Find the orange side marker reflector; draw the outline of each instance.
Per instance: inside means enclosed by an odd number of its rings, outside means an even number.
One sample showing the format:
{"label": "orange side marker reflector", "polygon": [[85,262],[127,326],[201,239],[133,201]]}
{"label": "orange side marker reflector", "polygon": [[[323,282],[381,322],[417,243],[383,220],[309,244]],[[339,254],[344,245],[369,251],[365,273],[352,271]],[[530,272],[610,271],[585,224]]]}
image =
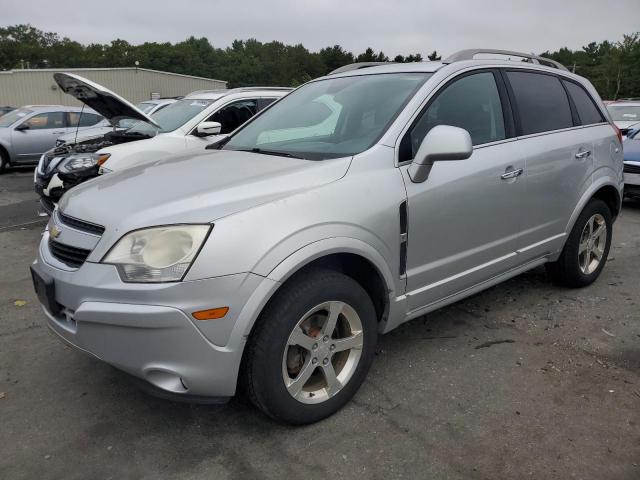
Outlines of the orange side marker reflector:
{"label": "orange side marker reflector", "polygon": [[193,312],[192,315],[195,319],[200,320],[211,320],[220,319],[224,317],[229,311],[229,307],[221,307],[217,308]]}

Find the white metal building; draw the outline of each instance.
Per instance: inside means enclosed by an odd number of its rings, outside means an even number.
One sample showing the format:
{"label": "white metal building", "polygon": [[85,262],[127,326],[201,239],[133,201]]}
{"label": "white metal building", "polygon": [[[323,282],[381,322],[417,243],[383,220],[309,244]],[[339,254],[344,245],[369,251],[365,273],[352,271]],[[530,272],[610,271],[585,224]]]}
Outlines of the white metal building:
{"label": "white metal building", "polygon": [[8,105],[16,107],[31,104],[56,104],[71,106],[81,105],[74,98],[60,91],[53,79],[53,74],[57,72],[67,72],[77,74],[102,85],[133,103],[160,97],[171,97],[184,95],[196,90],[226,89],[226,81],[133,67],[121,68],[20,69],[16,70],[0,71],[0,105]]}

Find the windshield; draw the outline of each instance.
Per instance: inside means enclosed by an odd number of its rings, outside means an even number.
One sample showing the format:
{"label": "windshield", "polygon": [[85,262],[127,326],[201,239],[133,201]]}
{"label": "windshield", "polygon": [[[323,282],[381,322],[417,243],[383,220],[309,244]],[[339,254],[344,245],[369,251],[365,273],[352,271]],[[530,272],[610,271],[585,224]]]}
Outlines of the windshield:
{"label": "windshield", "polygon": [[148,113],[157,105],[156,103],[148,102],[141,102],[136,105],[136,107],[144,113]]}
{"label": "windshield", "polygon": [[0,127],[8,127],[17,121],[32,113],[32,110],[24,109],[19,109],[8,113],[0,117]]}
{"label": "windshield", "polygon": [[161,133],[171,132],[182,126],[213,103],[214,100],[187,99],[183,99],[169,105],[153,114],[152,117],[161,128],[159,129],[145,122],[137,122],[129,131],[153,136],[156,132]]}
{"label": "windshield", "polygon": [[635,121],[640,122],[640,104],[636,105],[608,105],[607,108],[611,116],[614,121]]}
{"label": "windshield", "polygon": [[377,141],[414,93],[431,74],[425,73],[392,73],[388,74],[364,75],[325,79],[308,83],[285,97],[243,128],[229,140],[224,149],[253,151],[316,160],[352,156],[369,148]]}

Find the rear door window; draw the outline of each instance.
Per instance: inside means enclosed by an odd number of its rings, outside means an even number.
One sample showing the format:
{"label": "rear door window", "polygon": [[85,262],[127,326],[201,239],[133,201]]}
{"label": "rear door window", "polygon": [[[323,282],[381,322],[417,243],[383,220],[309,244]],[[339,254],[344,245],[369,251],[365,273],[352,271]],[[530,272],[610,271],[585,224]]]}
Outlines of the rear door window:
{"label": "rear door window", "polygon": [[23,123],[31,130],[65,128],[65,112],[51,112],[49,113],[44,113],[32,116]]}
{"label": "rear door window", "polygon": [[67,116],[68,127],[86,127],[95,125],[103,119],[103,117],[99,115],[90,113],[78,112],[68,112]]}
{"label": "rear door window", "polygon": [[588,125],[600,123],[605,121],[602,114],[595,104],[590,95],[586,92],[584,88],[571,81],[562,80],[562,81],[570,95],[576,108],[580,121],[581,125]]}
{"label": "rear door window", "polygon": [[550,75],[520,71],[507,71],[506,74],[515,96],[515,101],[521,124],[522,134],[526,135],[574,127],[570,104],[565,90],[557,77]]}

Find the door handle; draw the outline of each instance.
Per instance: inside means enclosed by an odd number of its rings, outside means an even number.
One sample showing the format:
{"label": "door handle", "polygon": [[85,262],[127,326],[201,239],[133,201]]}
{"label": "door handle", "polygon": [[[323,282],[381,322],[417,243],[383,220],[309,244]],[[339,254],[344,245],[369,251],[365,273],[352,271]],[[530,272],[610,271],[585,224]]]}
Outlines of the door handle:
{"label": "door handle", "polygon": [[51,133],[54,135],[61,135],[65,133],[65,131],[55,131]]}
{"label": "door handle", "polygon": [[590,156],[591,155],[591,151],[587,150],[583,150],[585,151],[581,151],[575,154],[575,158],[580,159],[586,158]]}
{"label": "door handle", "polygon": [[500,178],[504,180],[509,179],[515,178],[519,176],[523,173],[523,168],[518,168],[520,169],[512,169],[507,171],[503,174],[502,174]]}

